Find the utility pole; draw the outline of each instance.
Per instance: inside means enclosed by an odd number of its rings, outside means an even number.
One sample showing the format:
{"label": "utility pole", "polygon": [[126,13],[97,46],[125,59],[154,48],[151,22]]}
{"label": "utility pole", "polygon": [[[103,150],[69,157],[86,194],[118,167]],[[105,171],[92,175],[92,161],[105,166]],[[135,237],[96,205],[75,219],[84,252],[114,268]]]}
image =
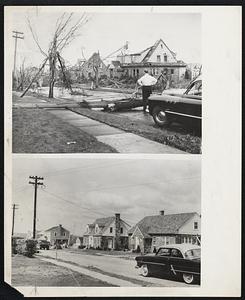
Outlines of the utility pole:
{"label": "utility pole", "polygon": [[13,69],[14,79],[16,76],[16,63],[17,47],[17,40],[20,39],[24,39],[24,35],[23,37],[24,33],[23,32],[13,31],[12,31],[14,35],[13,34],[13,38],[15,38],[15,44],[14,59],[14,71]]}
{"label": "utility pole", "polygon": [[18,205],[17,204],[13,204],[12,209],[13,209],[13,213],[12,226],[12,237],[14,234],[14,229],[15,215],[15,210],[18,209]]}
{"label": "utility pole", "polygon": [[39,185],[43,185],[43,183],[39,181],[44,179],[42,178],[44,177],[33,176],[29,176],[29,178],[34,180],[34,183],[33,181],[29,181],[29,184],[33,184],[34,186],[34,209],[33,226],[33,239],[37,238],[36,237],[36,211],[37,195],[37,188]]}

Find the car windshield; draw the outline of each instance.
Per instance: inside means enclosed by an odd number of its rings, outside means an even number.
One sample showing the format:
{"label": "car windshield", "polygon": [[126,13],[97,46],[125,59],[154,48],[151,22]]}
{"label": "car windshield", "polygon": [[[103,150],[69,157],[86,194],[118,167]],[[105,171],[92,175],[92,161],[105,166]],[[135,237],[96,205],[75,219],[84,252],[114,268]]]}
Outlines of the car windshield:
{"label": "car windshield", "polygon": [[185,255],[185,258],[190,259],[196,259],[201,257],[201,249],[192,249],[187,251],[186,251],[184,255]]}
{"label": "car windshield", "polygon": [[202,94],[202,81],[200,80],[195,82],[189,87],[189,88],[186,93],[189,95],[197,95],[201,96]]}

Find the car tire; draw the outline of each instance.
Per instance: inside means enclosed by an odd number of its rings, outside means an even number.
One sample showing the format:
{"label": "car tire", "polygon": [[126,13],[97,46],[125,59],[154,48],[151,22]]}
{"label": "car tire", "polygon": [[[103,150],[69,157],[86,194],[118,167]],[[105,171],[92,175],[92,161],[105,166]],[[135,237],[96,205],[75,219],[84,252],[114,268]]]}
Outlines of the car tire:
{"label": "car tire", "polygon": [[141,268],[141,273],[144,277],[148,277],[149,275],[149,270],[147,265],[142,265]]}
{"label": "car tire", "polygon": [[182,276],[183,280],[186,284],[190,284],[194,283],[195,279],[195,278],[193,274],[184,273]]}
{"label": "car tire", "polygon": [[159,106],[157,106],[153,108],[152,113],[153,118],[155,123],[160,127],[161,127],[165,126],[169,124],[169,120],[166,114],[166,109],[163,108]]}

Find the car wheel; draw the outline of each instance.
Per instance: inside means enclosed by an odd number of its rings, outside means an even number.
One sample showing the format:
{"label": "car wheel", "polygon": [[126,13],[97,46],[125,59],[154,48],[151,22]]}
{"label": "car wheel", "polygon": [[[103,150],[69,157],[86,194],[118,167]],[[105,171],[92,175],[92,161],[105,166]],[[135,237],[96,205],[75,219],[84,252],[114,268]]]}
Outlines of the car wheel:
{"label": "car wheel", "polygon": [[195,279],[193,274],[188,274],[184,273],[183,275],[183,279],[185,283],[190,284],[192,284],[194,282],[194,278]]}
{"label": "car wheel", "polygon": [[147,265],[142,265],[141,270],[141,274],[145,277],[149,276],[149,270]]}
{"label": "car wheel", "polygon": [[153,108],[152,115],[155,123],[160,127],[162,127],[170,123],[169,122],[169,121],[165,111],[166,111],[165,109],[159,106],[157,106]]}

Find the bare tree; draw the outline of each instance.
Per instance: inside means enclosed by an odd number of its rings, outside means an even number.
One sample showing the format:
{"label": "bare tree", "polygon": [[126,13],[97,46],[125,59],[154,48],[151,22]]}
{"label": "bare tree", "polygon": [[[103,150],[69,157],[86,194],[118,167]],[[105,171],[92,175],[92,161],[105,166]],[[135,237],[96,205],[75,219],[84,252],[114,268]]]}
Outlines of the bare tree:
{"label": "bare tree", "polygon": [[[43,69],[48,60],[49,66],[49,98],[53,98],[54,85],[56,81],[57,75],[57,63],[59,63],[63,73],[65,69],[64,61],[61,57],[61,53],[63,49],[69,45],[74,39],[80,35],[79,30],[89,21],[87,16],[84,12],[79,19],[74,22],[74,13],[66,14],[68,13],[63,13],[57,20],[56,22],[54,34],[51,40],[49,48],[46,54],[40,45],[37,34],[35,33],[32,25],[29,18],[27,18],[28,25],[31,32],[34,40],[39,50],[45,57],[44,64],[40,67]],[[22,96],[27,92],[25,91]],[[39,74],[41,71],[39,68]],[[66,76],[64,73],[64,79]],[[69,85],[69,86],[71,90],[71,86]]]}

